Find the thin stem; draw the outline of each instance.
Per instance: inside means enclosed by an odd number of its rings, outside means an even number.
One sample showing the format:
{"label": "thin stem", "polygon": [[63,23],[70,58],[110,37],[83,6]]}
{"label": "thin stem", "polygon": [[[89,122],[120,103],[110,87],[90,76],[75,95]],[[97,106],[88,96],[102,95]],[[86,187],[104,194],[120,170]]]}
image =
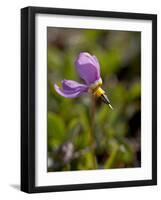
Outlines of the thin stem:
{"label": "thin stem", "polygon": [[95,112],[96,108],[95,103],[95,98],[92,94],[91,97],[91,109],[90,124],[90,144],[92,153],[93,161],[93,165],[96,170],[98,168],[97,161],[95,153],[95,147],[96,145],[94,132],[95,122]]}

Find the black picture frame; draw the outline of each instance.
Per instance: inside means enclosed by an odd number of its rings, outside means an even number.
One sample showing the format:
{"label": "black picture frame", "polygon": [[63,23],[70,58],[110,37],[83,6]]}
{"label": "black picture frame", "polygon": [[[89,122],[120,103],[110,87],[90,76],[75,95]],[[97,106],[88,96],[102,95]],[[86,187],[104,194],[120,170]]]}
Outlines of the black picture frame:
{"label": "black picture frame", "polygon": [[[153,14],[126,13],[120,12],[99,11],[89,10],[62,9],[58,8],[31,7],[21,8],[21,190],[28,193],[47,192],[91,189],[125,187],[138,186],[157,185],[157,15]],[[35,117],[35,52],[35,14],[56,14],[63,15],[99,17],[118,18],[127,19],[150,20],[152,21],[152,179],[148,180],[127,181],[121,182],[94,183],[84,184],[63,185],[55,186],[46,186],[36,187],[35,184]]]}

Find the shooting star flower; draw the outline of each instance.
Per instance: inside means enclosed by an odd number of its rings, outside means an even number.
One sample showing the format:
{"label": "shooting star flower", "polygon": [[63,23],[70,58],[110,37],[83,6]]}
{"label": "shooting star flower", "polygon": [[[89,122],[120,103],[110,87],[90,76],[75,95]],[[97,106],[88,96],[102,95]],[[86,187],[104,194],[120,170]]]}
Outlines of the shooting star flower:
{"label": "shooting star flower", "polygon": [[108,104],[111,109],[113,109],[108,98],[105,94],[105,91],[100,87],[102,84],[102,80],[100,74],[100,66],[96,56],[90,54],[86,52],[81,52],[76,59],[75,63],[76,69],[81,79],[85,80],[85,84],[81,84],[73,80],[63,80],[61,81],[62,85],[62,88],[61,88],[56,84],[54,84],[54,87],[57,93],[62,96],[68,98],[74,98],[78,97],[84,93],[88,92],[97,97],[101,98],[104,103]]}

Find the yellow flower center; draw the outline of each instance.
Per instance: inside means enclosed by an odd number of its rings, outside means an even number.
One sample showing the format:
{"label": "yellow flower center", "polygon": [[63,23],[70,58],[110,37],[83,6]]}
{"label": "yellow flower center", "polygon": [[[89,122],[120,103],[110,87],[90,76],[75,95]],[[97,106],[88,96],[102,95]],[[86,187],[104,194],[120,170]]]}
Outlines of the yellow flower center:
{"label": "yellow flower center", "polygon": [[97,96],[98,97],[99,97],[106,92],[100,87],[98,87],[93,93],[93,95]]}
{"label": "yellow flower center", "polygon": [[91,84],[89,88],[89,92],[98,97],[99,97],[106,92],[100,87],[102,84],[102,80],[100,77],[100,79],[95,81],[95,82]]}

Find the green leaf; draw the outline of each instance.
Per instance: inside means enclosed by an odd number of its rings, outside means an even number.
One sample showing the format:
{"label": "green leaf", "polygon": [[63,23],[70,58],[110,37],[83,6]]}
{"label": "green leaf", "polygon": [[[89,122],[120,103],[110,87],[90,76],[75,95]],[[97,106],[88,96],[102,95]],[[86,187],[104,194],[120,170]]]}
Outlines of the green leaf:
{"label": "green leaf", "polygon": [[129,92],[130,94],[131,99],[134,99],[140,97],[141,93],[141,87],[140,82],[135,82],[131,87]]}
{"label": "green leaf", "polygon": [[93,163],[93,156],[91,152],[89,152],[85,154],[80,158],[80,161],[78,165],[78,169],[81,170],[86,170],[93,169],[94,168]]}
{"label": "green leaf", "polygon": [[60,116],[57,115],[51,112],[48,112],[48,121],[47,125],[48,131],[48,142],[50,146],[54,145],[58,145],[62,144],[64,140],[66,135],[65,126],[63,121]]}
{"label": "green leaf", "polygon": [[107,169],[113,168],[117,159],[117,155],[119,150],[119,146],[117,145],[113,147],[113,150],[109,157],[105,163],[104,167]]}

